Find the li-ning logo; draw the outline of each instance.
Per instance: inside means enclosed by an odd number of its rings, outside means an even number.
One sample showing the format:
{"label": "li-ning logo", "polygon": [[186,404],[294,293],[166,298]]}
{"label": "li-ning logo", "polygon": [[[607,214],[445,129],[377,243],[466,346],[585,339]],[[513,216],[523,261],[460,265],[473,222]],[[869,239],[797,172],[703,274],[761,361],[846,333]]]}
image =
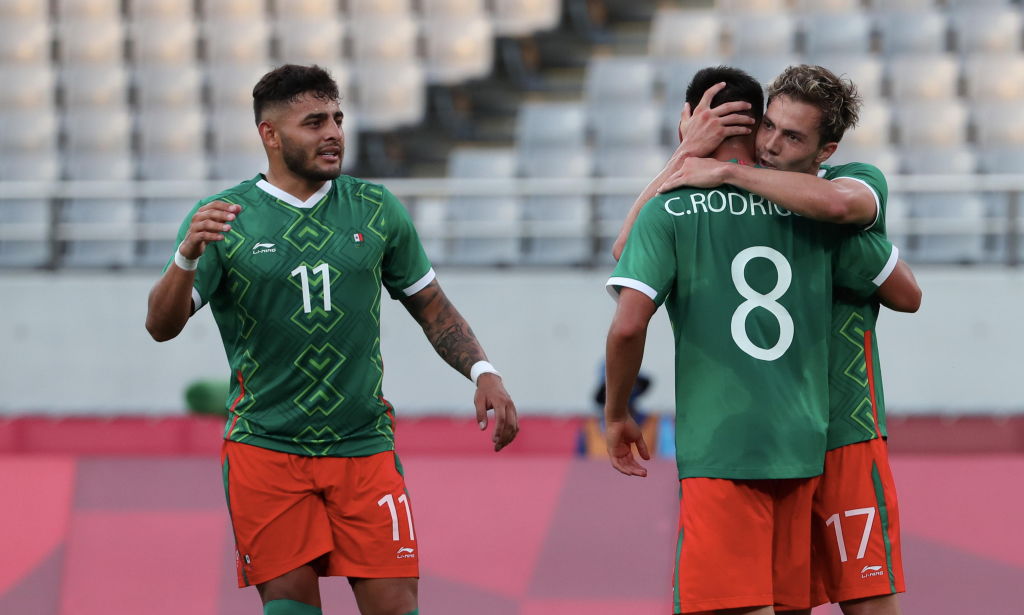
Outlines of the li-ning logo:
{"label": "li-ning logo", "polygon": [[252,255],[267,253],[272,253],[276,252],[275,244],[271,243],[256,243],[252,249]]}
{"label": "li-ning logo", "polygon": [[415,558],[415,552],[413,548],[405,547],[400,547],[397,552],[396,558],[400,559],[407,558]]}
{"label": "li-ning logo", "polygon": [[874,566],[864,566],[861,572],[861,578],[867,578],[876,576],[880,576],[884,575],[883,568],[884,567],[876,565]]}

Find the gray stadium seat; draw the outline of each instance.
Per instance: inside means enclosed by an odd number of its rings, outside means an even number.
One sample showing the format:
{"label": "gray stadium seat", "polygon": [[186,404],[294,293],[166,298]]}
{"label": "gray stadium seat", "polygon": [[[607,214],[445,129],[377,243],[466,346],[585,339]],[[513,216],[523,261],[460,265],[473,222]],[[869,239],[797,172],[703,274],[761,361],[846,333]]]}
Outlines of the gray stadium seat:
{"label": "gray stadium seat", "polygon": [[917,147],[905,148],[901,150],[904,171],[909,174],[942,175],[950,174],[957,175],[968,175],[976,173],[978,168],[978,157],[975,151],[970,146],[953,146],[949,147]]}
{"label": "gray stadium seat", "polygon": [[211,131],[213,136],[212,151],[212,166],[214,176],[220,179],[235,180],[248,179],[260,172],[267,170],[267,162],[261,139],[251,114],[251,107],[243,107],[235,108],[225,107],[213,113],[210,118]]}
{"label": "gray stadium seat", "polygon": [[1024,167],[1024,146],[1020,145],[1013,146],[996,146],[983,148],[979,152],[979,164],[981,172],[992,174],[1019,174]]}
{"label": "gray stadium seat", "polygon": [[455,178],[510,178],[516,176],[517,166],[516,152],[511,148],[491,148],[457,147],[450,153],[448,163],[448,176]]}
{"label": "gray stadium seat", "polygon": [[856,127],[844,135],[841,144],[846,145],[853,145],[863,147],[883,146],[889,143],[891,132],[892,112],[887,102],[883,99],[865,99],[859,114],[859,121]]}
{"label": "gray stadium seat", "polygon": [[868,54],[871,50],[871,37],[872,27],[871,20],[865,15],[859,13],[837,14],[823,14],[809,16],[803,19],[804,42],[804,50],[807,55],[832,53],[839,54]]}
{"label": "gray stadium seat", "polygon": [[0,63],[10,66],[17,65],[24,65],[35,66],[50,63],[50,43],[51,31],[47,22],[30,19],[8,20],[0,20]]}
{"label": "gray stadium seat", "polygon": [[230,20],[247,20],[258,17],[263,17],[266,9],[264,0],[221,0],[211,1],[201,2],[201,13],[205,20],[210,21],[225,19]]}
{"label": "gray stadium seat", "polygon": [[791,54],[776,55],[772,54],[764,54],[760,55],[738,56],[732,58],[728,63],[744,70],[766,87],[787,67],[803,63],[799,56]]}
{"label": "gray stadium seat", "polygon": [[337,4],[320,0],[275,0],[273,4],[277,19],[296,19],[300,20],[329,19],[338,17]]}
{"label": "gray stadium seat", "polygon": [[127,153],[131,151],[132,115],[125,106],[111,106],[102,108],[85,108],[66,111],[64,118],[64,125],[66,141],[66,149],[69,154],[86,153],[90,154],[103,153]]}
{"label": "gray stadium seat", "polygon": [[885,221],[886,233],[890,241],[900,249],[901,256],[905,261],[909,255],[909,245],[907,229],[910,212],[910,205],[907,197],[903,194],[890,192],[885,209]]}
{"label": "gray stadium seat", "polygon": [[357,94],[356,99],[360,114],[360,124],[367,130],[385,130],[418,123],[423,119],[426,111],[425,88],[425,77],[422,67],[416,62],[382,64],[361,64],[355,69],[354,80]]}
{"label": "gray stadium seat", "polygon": [[878,11],[902,11],[906,12],[923,11],[927,11],[936,8],[937,0],[868,0],[868,4],[871,9]]}
{"label": "gray stadium seat", "polygon": [[911,197],[912,227],[920,231],[922,226],[931,225],[933,232],[922,232],[917,238],[917,247],[914,251],[915,261],[946,264],[977,263],[986,259],[984,232],[987,226],[985,204],[976,193],[964,193],[916,194]]}
{"label": "gray stadium seat", "polygon": [[27,267],[42,266],[48,264],[51,258],[50,249],[50,203],[46,200],[16,200],[0,199],[0,266]]}
{"label": "gray stadium seat", "polygon": [[964,63],[965,88],[967,97],[974,102],[986,102],[999,100],[1014,101],[1024,100],[1024,56],[1017,54],[976,54],[967,58]]}
{"label": "gray stadium seat", "polygon": [[729,63],[718,56],[700,56],[675,59],[667,59],[659,63],[657,70],[657,78],[664,91],[664,100],[665,104],[676,109],[677,115],[685,100],[685,90],[692,78],[700,69],[711,66],[716,66]]}
{"label": "gray stadium seat", "polygon": [[[1011,145],[1024,146],[1024,115],[1021,111],[1021,102],[996,101],[986,103],[982,102],[976,103],[972,106],[973,121],[975,129],[975,141],[980,147],[997,146],[1007,146]],[[1019,170],[1024,173],[1024,167]]]}
{"label": "gray stadium seat", "polygon": [[827,68],[843,78],[850,79],[856,86],[861,97],[868,100],[881,98],[883,90],[884,70],[882,61],[871,55],[841,54],[814,54],[805,58],[805,62]]}
{"label": "gray stadium seat", "polygon": [[627,146],[656,146],[660,143],[661,115],[658,104],[652,101],[635,101],[622,103],[602,104],[591,109],[589,123],[595,136],[595,142],[600,148]]}
{"label": "gray stadium seat", "polygon": [[843,138],[835,153],[824,163],[832,165],[854,162],[870,163],[880,169],[884,175],[889,176],[898,174],[900,170],[900,158],[898,152],[891,147],[883,145],[861,146],[854,143],[849,143],[847,138]]}
{"label": "gray stadium seat", "polygon": [[491,22],[485,16],[459,18],[453,17],[421,21],[425,53],[426,74],[428,82],[432,84],[453,85],[457,83],[485,77],[492,72],[494,40]]}
{"label": "gray stadium seat", "polygon": [[278,59],[283,63],[312,64],[330,64],[338,62],[343,55],[345,30],[343,22],[333,17],[320,17],[301,20],[293,19],[279,19],[275,24],[278,42]]}
{"label": "gray stadium seat", "polygon": [[128,80],[127,71],[119,64],[108,66],[89,65],[66,68],[61,71],[60,77],[63,93],[63,101],[66,106],[75,108],[90,107],[122,107],[128,103]]}
{"label": "gray stadium seat", "polygon": [[944,101],[925,101],[901,104],[896,110],[895,116],[898,139],[902,146],[956,146],[967,142],[968,118],[968,111],[965,105],[957,100],[948,100]]}
{"label": "gray stadium seat", "polygon": [[222,65],[248,65],[269,63],[269,41],[271,32],[268,23],[261,17],[242,20],[207,21],[202,25],[206,61],[211,64]]}
{"label": "gray stadium seat", "polygon": [[951,100],[957,98],[958,81],[960,69],[959,61],[952,54],[929,54],[925,55],[905,55],[892,58],[889,64],[889,72],[890,96],[895,100],[914,100],[918,99],[939,100]]}
{"label": "gray stadium seat", "polygon": [[92,199],[76,199],[68,202],[60,209],[58,231],[66,242],[62,260],[63,264],[72,267],[112,267],[132,265],[134,259],[134,231],[135,209],[131,200]]}
{"label": "gray stadium seat", "polygon": [[742,14],[757,13],[780,13],[785,12],[788,8],[786,0],[715,0],[715,4],[716,10],[725,13],[738,13]]}
{"label": "gray stadium seat", "polygon": [[389,17],[387,18],[406,16],[412,15],[412,8],[409,0],[348,0],[347,5],[349,14],[355,19],[361,19],[368,16],[377,17]]}
{"label": "gray stadium seat", "polygon": [[[418,228],[423,222],[435,233],[443,232],[451,222],[458,226],[461,222],[484,223],[483,229],[488,230],[487,224],[499,225],[506,224],[518,225],[521,214],[520,199],[507,197],[496,198],[472,197],[461,197],[450,200],[450,217],[447,208],[442,209],[443,204],[418,202],[414,214]],[[454,149],[449,158],[449,176],[455,178],[510,178],[516,175],[517,159],[515,150],[504,148],[466,148]],[[519,238],[514,234],[510,237],[499,237],[480,239],[458,237],[452,240],[451,262],[465,264],[491,264],[516,262],[519,258]],[[432,239],[431,244],[435,252],[449,257],[444,240]],[[418,211],[425,205],[425,210]]]}
{"label": "gray stadium seat", "polygon": [[722,53],[722,22],[719,16],[713,12],[694,10],[672,10],[665,9],[657,11],[654,15],[649,42],[649,52],[652,57],[673,61],[689,57],[706,57]]}
{"label": "gray stadium seat", "polygon": [[132,38],[131,57],[134,64],[139,67],[165,66],[189,68],[196,62],[198,29],[192,19],[168,18],[160,20],[142,21],[130,24],[129,29]]}
{"label": "gray stadium seat", "polygon": [[794,53],[797,28],[797,21],[784,12],[774,14],[754,15],[744,14],[733,17],[727,23],[730,34],[731,48],[735,56],[751,56],[756,54],[777,55]]}
{"label": "gray stadium seat", "polygon": [[443,18],[487,17],[484,0],[420,0],[419,4],[423,15],[426,19]]}
{"label": "gray stadium seat", "polygon": [[7,110],[0,110],[0,151],[24,153],[37,152],[51,152],[56,150],[58,130],[57,116],[53,108],[44,106],[30,108]]}
{"label": "gray stadium seat", "polygon": [[120,20],[91,20],[87,21],[62,22],[58,24],[57,33],[59,37],[58,58],[64,66],[83,65],[92,64],[104,66],[116,65],[122,63],[124,48],[124,31]]}
{"label": "gray stadium seat", "polygon": [[198,68],[192,65],[176,66],[154,66],[135,70],[136,102],[140,111],[151,109],[163,109],[173,113],[178,109],[188,109],[193,108],[202,103],[202,77]]}
{"label": "gray stadium seat", "polygon": [[586,115],[582,104],[557,102],[550,103],[544,102],[538,103],[526,102],[520,106],[516,129],[517,143],[520,147],[550,146],[555,147],[569,147],[581,145],[585,142]]}
{"label": "gray stadium seat", "polygon": [[28,23],[34,21],[39,23],[43,23],[48,19],[49,9],[48,3],[37,0],[3,0],[0,4],[0,22],[19,22]]}
{"label": "gray stadium seat", "polygon": [[120,0],[56,0],[56,15],[61,21],[76,20],[87,20],[92,19],[115,20],[120,18],[121,4]]}
{"label": "gray stadium seat", "polygon": [[49,65],[44,64],[36,66],[30,65],[14,64],[16,65],[0,65],[0,83],[7,84],[17,84],[17,87],[6,87],[0,88],[0,109],[34,108],[40,106],[48,107],[54,103],[54,94],[56,81],[54,72]]}
{"label": "gray stadium seat", "polygon": [[495,31],[500,35],[509,36],[526,36],[537,32],[554,29],[558,26],[561,18],[562,4],[561,0],[493,0],[492,7],[492,18],[494,22]]}
{"label": "gray stadium seat", "polygon": [[525,148],[520,146],[517,156],[519,161],[518,165],[524,176],[536,178],[583,178],[590,176],[593,166],[593,161],[590,152],[584,147],[565,147]]}
{"label": "gray stadium seat", "polygon": [[425,252],[433,265],[447,264],[449,260],[448,240],[444,235],[452,228],[448,218],[448,204],[446,200],[437,198],[418,198],[411,205],[410,212]]}
{"label": "gray stadium seat", "polygon": [[664,167],[672,152],[668,148],[645,146],[647,147],[625,147],[601,149],[597,151],[595,158],[595,174],[599,176],[616,177],[643,178],[648,181],[657,175]]}
{"label": "gray stadium seat", "polygon": [[1012,5],[1015,0],[945,0],[944,4],[950,8],[969,8],[992,7],[1003,7]]}
{"label": "gray stadium seat", "polygon": [[794,3],[794,11],[805,13],[855,13],[861,10],[862,7],[861,0],[796,0]]}
{"label": "gray stadium seat", "polygon": [[247,105],[252,106],[252,89],[262,76],[272,68],[268,63],[256,63],[247,65],[216,65],[206,64],[206,81],[209,91],[210,102],[213,109],[226,108],[239,108]]}
{"label": "gray stadium seat", "polygon": [[451,229],[462,236],[457,236],[451,241],[450,263],[465,265],[506,265],[518,263],[520,256],[518,229],[521,223],[521,207],[518,198],[497,196],[499,197],[465,197],[451,200]]}
{"label": "gray stadium seat", "polygon": [[882,51],[890,55],[910,53],[921,54],[946,52],[947,16],[937,11],[908,11],[888,13],[880,16],[877,21],[880,30]]}
{"label": "gray stadium seat", "polygon": [[523,203],[523,217],[527,236],[523,258],[523,262],[527,264],[560,265],[578,265],[588,262],[592,252],[589,228],[590,215],[589,198],[574,195],[551,197],[530,197]]}
{"label": "gray stadium seat", "polygon": [[589,104],[601,104],[623,99],[647,101],[654,98],[657,73],[653,62],[646,56],[639,57],[593,57],[588,64],[585,79],[585,97]]}
{"label": "gray stadium seat", "polygon": [[[50,182],[59,180],[61,175],[61,169],[59,153],[55,147],[51,150],[33,151],[17,151],[0,154],[0,181],[45,181]],[[0,199],[1,204],[4,199]]]}
{"label": "gray stadium seat", "polygon": [[201,180],[207,177],[207,166],[205,154],[205,121],[202,108],[194,106],[176,109],[172,112],[156,108],[141,113],[139,117],[140,151],[140,174],[143,179],[162,179]]}
{"label": "gray stadium seat", "polygon": [[1021,34],[1024,27],[1024,16],[1019,9],[1006,6],[1001,8],[991,7],[966,6],[951,14],[951,24],[956,42],[956,47],[959,52],[967,54],[982,53],[1021,53]]}
{"label": "gray stadium seat", "polygon": [[[186,19],[191,20],[193,16],[193,3],[176,0],[128,0],[128,16],[133,20],[166,20],[171,22]],[[285,0],[277,0],[279,4]]]}
{"label": "gray stadium seat", "polygon": [[129,181],[134,178],[134,159],[129,152],[94,153],[90,152],[76,152],[68,154],[65,158],[68,179],[77,180]]}
{"label": "gray stadium seat", "polygon": [[417,56],[417,42],[418,30],[417,23],[410,17],[393,17],[389,18],[364,19],[352,22],[350,29],[350,37],[352,42],[353,58],[358,62],[366,63],[375,62],[412,62]]}
{"label": "gray stadium seat", "polygon": [[167,263],[176,248],[176,232],[196,202],[191,200],[167,199],[146,199],[140,204],[138,214],[140,226],[139,236],[141,248],[138,264],[144,266],[161,267]]}

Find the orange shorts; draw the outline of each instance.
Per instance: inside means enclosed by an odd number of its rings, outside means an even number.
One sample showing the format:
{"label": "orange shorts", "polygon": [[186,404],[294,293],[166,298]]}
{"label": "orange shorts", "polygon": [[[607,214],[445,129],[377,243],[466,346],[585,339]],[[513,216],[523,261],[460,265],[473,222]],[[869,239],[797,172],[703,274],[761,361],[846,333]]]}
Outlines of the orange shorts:
{"label": "orange shorts", "polygon": [[722,609],[775,605],[782,610],[810,607],[811,597],[811,504],[818,477],[803,479],[737,480],[706,478],[688,478],[681,480],[680,524],[674,580],[674,613],[691,613]]}
{"label": "orange shorts", "polygon": [[389,451],[365,457],[309,457],[279,452],[226,440],[222,448],[222,473],[237,548],[236,557],[239,587],[260,584],[327,555],[316,564],[319,575],[373,578],[418,577],[418,548],[414,532],[411,505],[395,452]]}
{"label": "orange shorts", "polygon": [[891,594],[905,591],[900,544],[898,504],[885,441],[880,438],[849,445],[827,452],[823,474],[814,498],[813,555],[817,604],[827,601],[837,602]]}

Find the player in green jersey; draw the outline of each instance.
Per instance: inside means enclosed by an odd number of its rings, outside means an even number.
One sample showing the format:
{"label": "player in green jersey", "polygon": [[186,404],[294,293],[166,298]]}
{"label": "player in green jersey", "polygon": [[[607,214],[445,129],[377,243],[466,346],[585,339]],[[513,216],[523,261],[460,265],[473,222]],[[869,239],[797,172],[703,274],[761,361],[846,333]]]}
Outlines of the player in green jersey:
{"label": "player in green jersey", "polygon": [[[739,609],[744,613],[772,613],[774,604],[793,609],[809,606],[811,496],[823,463],[827,425],[827,342],[834,256],[835,282],[865,295],[873,292],[895,265],[895,250],[884,239],[859,234],[840,242],[846,234],[838,227],[819,224],[797,216],[752,193],[725,187],[709,191],[678,191],[657,196],[642,208],[621,260],[608,284],[621,294],[607,345],[608,397],[606,408],[608,446],[613,465],[625,474],[646,475],[631,453],[633,444],[646,459],[646,446],[625,412],[625,400],[642,358],[647,324],[657,307],[666,300],[677,343],[677,448],[682,494],[675,600],[676,613]],[[756,114],[762,107],[760,86],[743,72],[720,67],[699,72],[686,93],[689,101],[720,80],[728,83],[714,101],[746,100]],[[725,140],[713,154],[718,160],[751,161],[753,136],[738,136]]]}
{"label": "player in green jersey", "polygon": [[[879,301],[898,311],[916,311],[922,295],[905,263],[901,263],[886,285],[886,291],[868,302],[839,292],[833,303],[829,366],[830,416],[825,470],[815,501],[816,542],[821,559],[817,563],[829,599],[840,604],[846,615],[895,615],[900,612],[895,593],[904,589],[899,541],[898,508],[884,440],[887,434],[875,329]],[[711,159],[677,156],[660,179],[665,190],[681,185],[712,186],[729,183],[764,194],[789,209],[814,219],[855,225],[866,232],[884,236],[887,186],[881,171],[871,165],[856,163],[834,166],[821,164],[835,151],[844,131],[855,123],[860,102],[853,87],[822,67],[798,66],[788,68],[769,88],[769,105],[757,136],[759,165],[790,173],[723,165]],[[684,109],[684,121],[691,154],[714,144],[717,133],[736,128],[735,120],[710,111],[703,100],[692,116]]]}
{"label": "player in green jersey", "polygon": [[477,385],[474,402],[481,429],[486,429],[488,410],[495,411],[494,447],[497,452],[510,443],[518,430],[515,406],[468,324],[444,295],[405,208],[385,187],[343,175],[344,137],[337,85],[322,68],[286,65],[267,73],[253,89],[255,122],[268,157],[269,171],[198,203],[180,227],[178,250],[150,294],[147,328],[158,342],[174,338],[197,310],[209,303],[222,337],[233,379],[222,459],[225,488],[238,551],[239,585],[257,585],[266,613],[276,615],[320,614],[319,576],[348,576],[361,613],[417,613],[418,553],[409,497],[395,452],[394,414],[382,391],[383,365],[380,348],[380,303],[382,287],[409,310],[441,357]]}

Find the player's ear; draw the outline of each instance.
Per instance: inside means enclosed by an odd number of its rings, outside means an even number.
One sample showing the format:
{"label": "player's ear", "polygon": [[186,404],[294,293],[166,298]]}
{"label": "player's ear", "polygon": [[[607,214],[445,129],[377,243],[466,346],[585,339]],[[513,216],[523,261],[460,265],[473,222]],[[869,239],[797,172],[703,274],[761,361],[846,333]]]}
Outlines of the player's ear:
{"label": "player's ear", "polygon": [[258,130],[265,147],[269,149],[276,149],[279,145],[279,136],[274,126],[270,121],[265,119],[258,124]]}
{"label": "player's ear", "polygon": [[815,164],[821,164],[831,156],[836,150],[838,146],[838,142],[829,142],[822,146],[815,158]]}

